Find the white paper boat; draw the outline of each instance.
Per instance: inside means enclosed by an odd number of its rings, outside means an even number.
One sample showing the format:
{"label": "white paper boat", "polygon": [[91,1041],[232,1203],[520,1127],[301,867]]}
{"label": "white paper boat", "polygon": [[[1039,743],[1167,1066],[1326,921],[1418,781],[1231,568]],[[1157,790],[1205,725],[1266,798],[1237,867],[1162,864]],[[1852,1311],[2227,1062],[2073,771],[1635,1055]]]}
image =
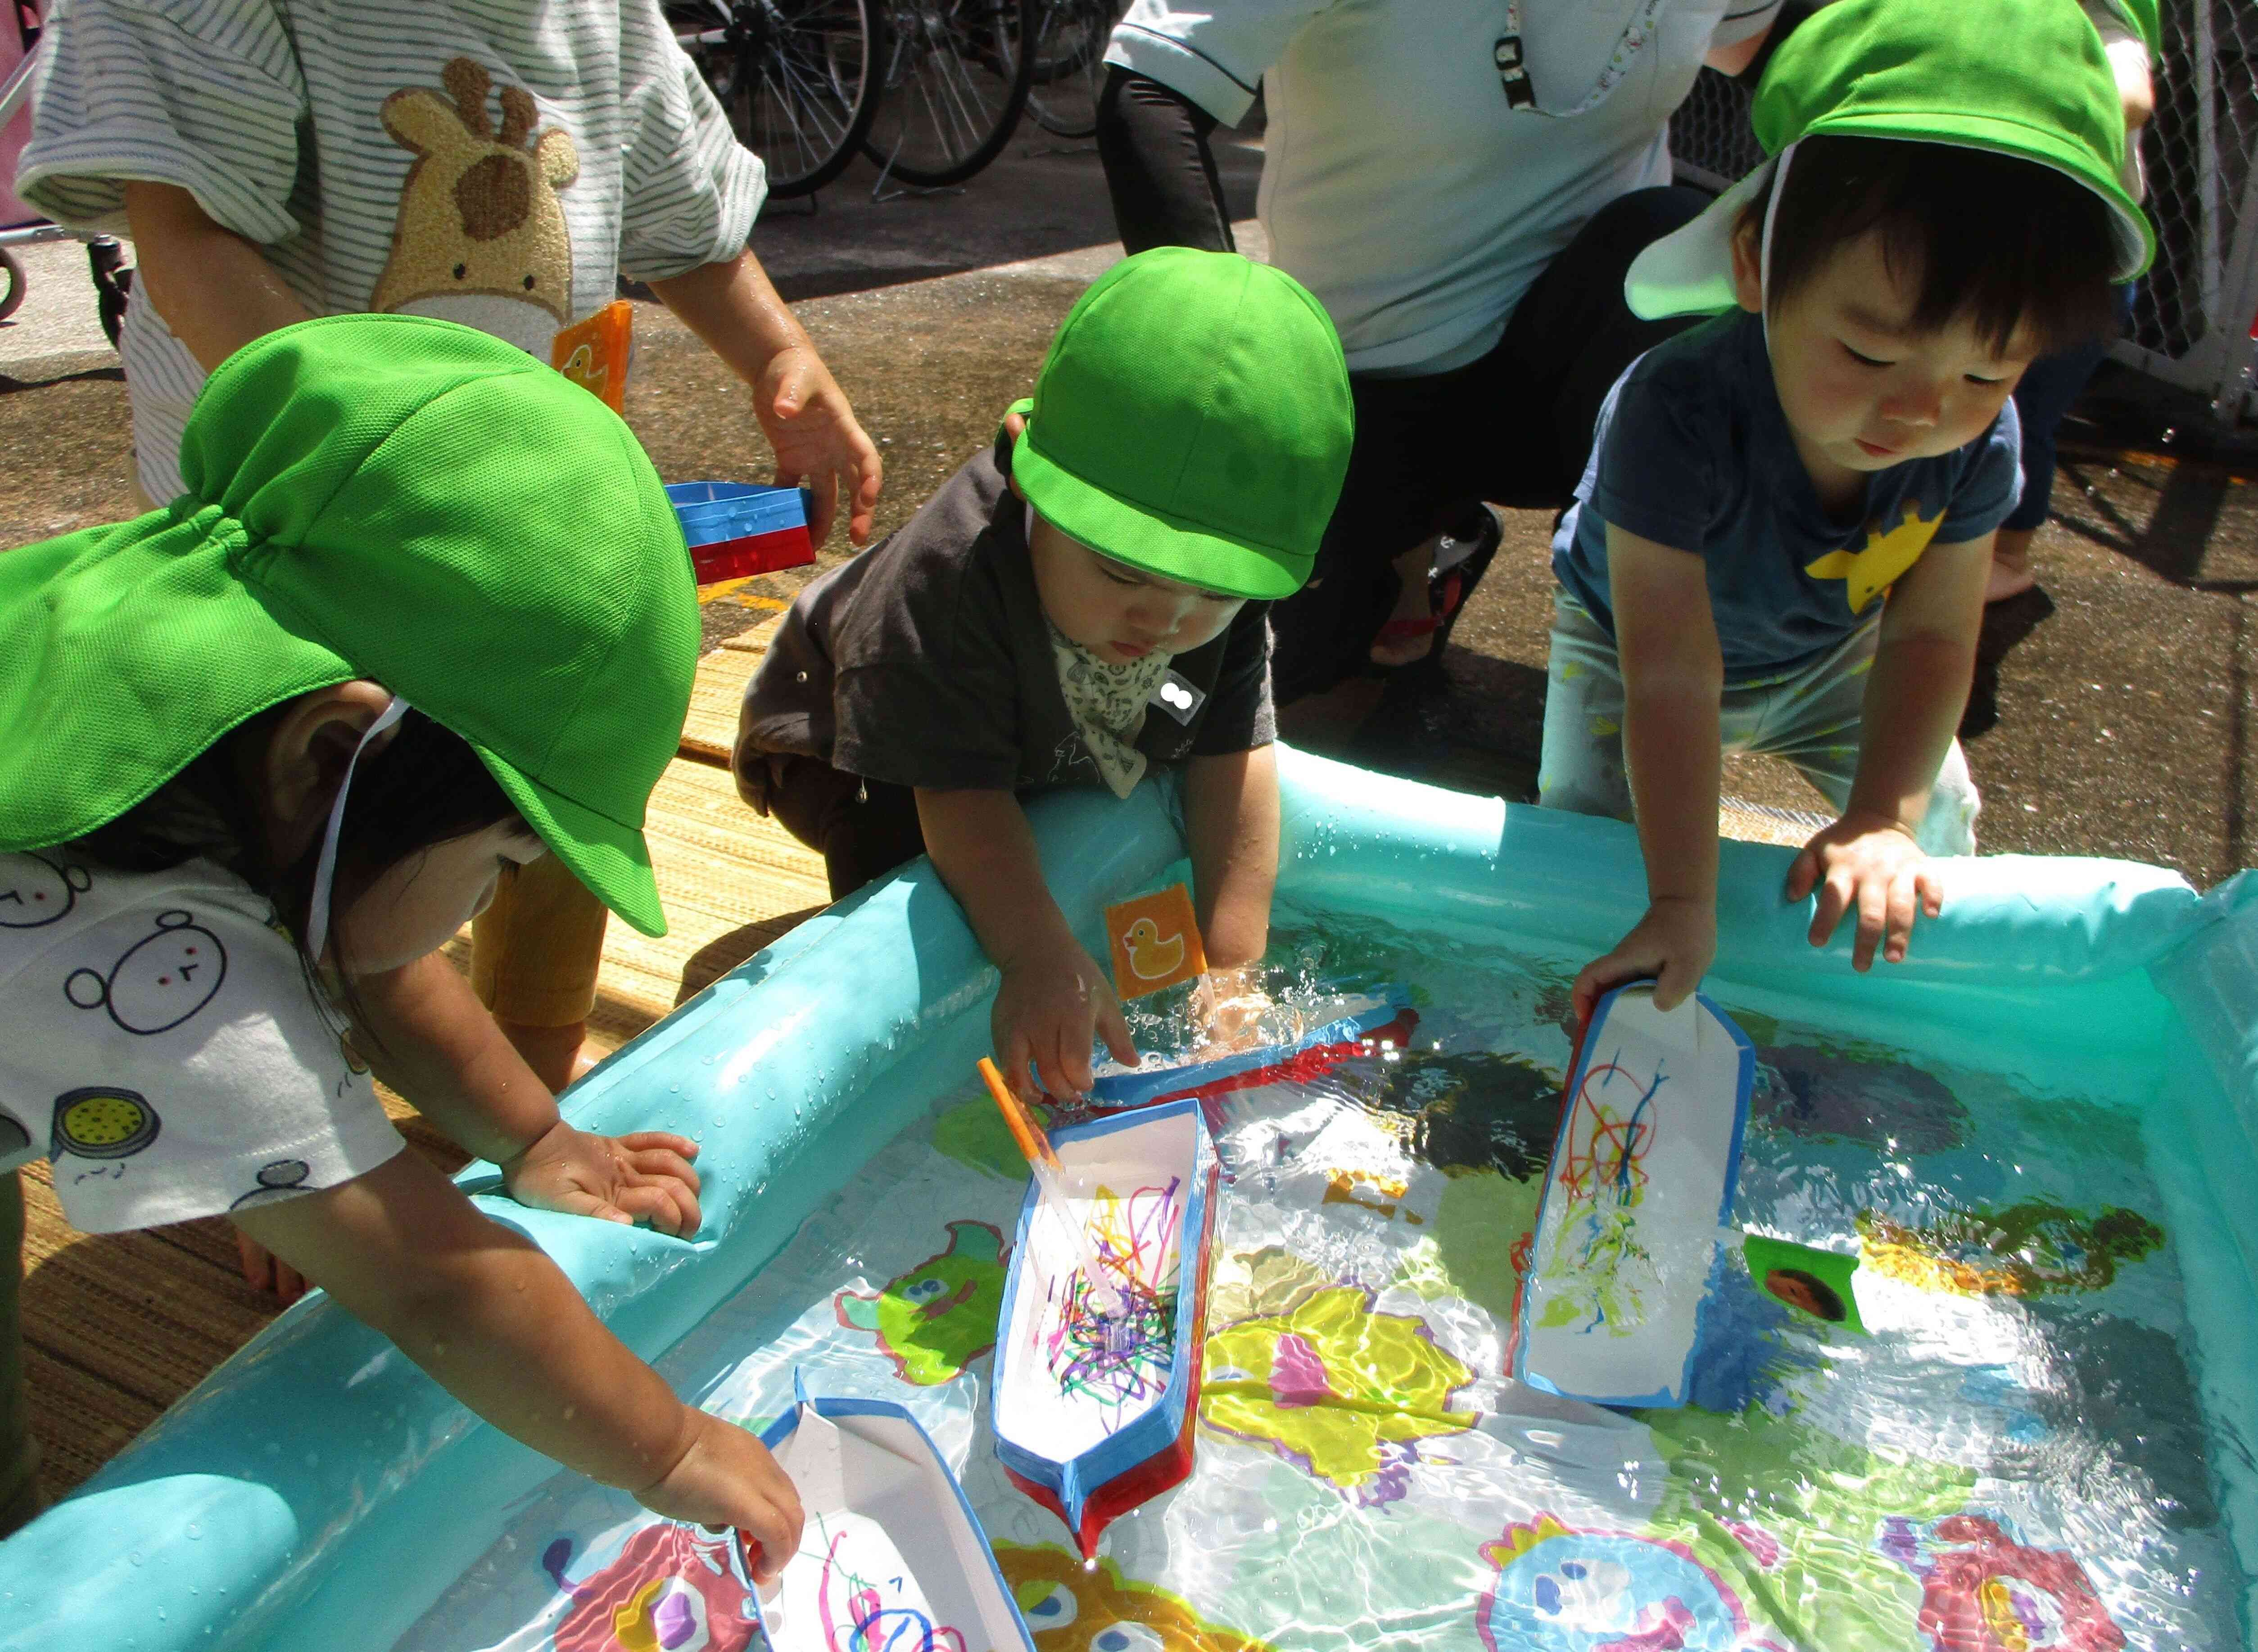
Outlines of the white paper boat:
{"label": "white paper boat", "polygon": [[1666,1016],[1654,1007],[1650,982],[1621,987],[1601,999],[1576,1053],[1536,1227],[1517,1328],[1514,1374],[1538,1388],[1607,1406],[1667,1407],[1683,1404],[1722,1227],[1730,1216],[1754,1074],[1755,1051],[1744,1033],[1707,997],[1697,993]]}
{"label": "white paper boat", "polygon": [[[1113,1113],[1053,1131],[1052,1142],[1076,1191],[1070,1211],[1057,1212],[1031,1181],[1006,1281],[995,1365],[993,1413],[999,1458],[1015,1485],[1062,1517],[1087,1558],[1107,1521],[1182,1479],[1190,1471],[1218,1161],[1196,1097]],[[1090,1300],[1074,1244],[1061,1218],[1084,1226],[1107,1276],[1128,1304],[1120,1320],[1107,1320]]]}
{"label": "white paper boat", "polygon": [[886,1402],[850,1399],[809,1400],[802,1387],[798,1407],[772,1424],[761,1437],[795,1484],[806,1517],[800,1548],[766,1599],[755,1598],[760,1622],[774,1652],[841,1652],[849,1648],[894,1652],[1033,1652],[1033,1641],[969,1503],[922,1429],[904,1407]]}

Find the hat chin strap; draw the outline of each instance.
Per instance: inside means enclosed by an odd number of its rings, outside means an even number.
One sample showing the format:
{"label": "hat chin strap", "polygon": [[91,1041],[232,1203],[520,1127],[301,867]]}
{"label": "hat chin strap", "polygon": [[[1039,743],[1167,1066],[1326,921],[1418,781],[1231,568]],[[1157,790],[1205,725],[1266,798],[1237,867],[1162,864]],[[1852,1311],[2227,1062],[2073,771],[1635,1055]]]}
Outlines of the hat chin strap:
{"label": "hat chin strap", "polygon": [[1786,145],[1776,159],[1761,234],[1759,264],[1760,317],[1769,353],[1771,344],[1769,316],[1772,246],[1776,221],[1793,160],[1800,140]]}
{"label": "hat chin strap", "polygon": [[411,705],[396,694],[362,735],[348,763],[330,811],[314,876],[307,923],[307,952],[318,966],[330,936],[332,889],[342,820],[351,782],[359,760],[373,741],[397,724]]}

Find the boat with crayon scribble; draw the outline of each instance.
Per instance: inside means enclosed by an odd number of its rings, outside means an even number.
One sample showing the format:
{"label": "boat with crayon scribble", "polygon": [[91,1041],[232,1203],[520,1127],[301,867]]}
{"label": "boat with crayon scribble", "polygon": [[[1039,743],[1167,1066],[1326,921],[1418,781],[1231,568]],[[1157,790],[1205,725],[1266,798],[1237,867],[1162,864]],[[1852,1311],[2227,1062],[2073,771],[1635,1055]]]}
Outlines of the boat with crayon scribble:
{"label": "boat with crayon scribble", "polygon": [[[1062,1210],[1031,1181],[1005,1286],[996,1361],[993,1411],[998,1457],[1014,1485],[1063,1520],[1087,1558],[1108,1521],[1183,1479],[1191,1471],[1209,1254],[1219,1164],[1196,1099],[1188,1097],[1062,1127],[1051,1136],[1071,1192]],[[1069,1223],[1078,1226],[1123,1304],[1119,1315],[1104,1314],[1089,1285]]]}

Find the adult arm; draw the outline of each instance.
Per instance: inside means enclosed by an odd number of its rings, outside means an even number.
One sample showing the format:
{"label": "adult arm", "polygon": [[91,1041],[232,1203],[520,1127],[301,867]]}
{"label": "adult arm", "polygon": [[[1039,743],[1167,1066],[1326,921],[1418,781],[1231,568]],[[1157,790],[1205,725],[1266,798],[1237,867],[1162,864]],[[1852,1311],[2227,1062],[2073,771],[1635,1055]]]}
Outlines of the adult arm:
{"label": "adult arm", "polygon": [[483,1216],[462,1193],[414,1152],[401,1152],[379,1168],[338,1187],[245,1209],[235,1219],[252,1236],[386,1336],[470,1409],[506,1433],[588,1477],[629,1491],[650,1509],[671,1518],[745,1528],[762,1546],[770,1576],[797,1549],[802,1513],[790,1480],[747,1431],[685,1405],[599,1321],[564,1274],[529,1238]]}
{"label": "adult arm", "polygon": [[1574,1004],[1580,1022],[1607,989],[1642,975],[1657,976],[1656,1003],[1672,1009],[1694,990],[1715,954],[1718,861],[1716,817],[1722,769],[1721,704],[1724,672],[1701,558],[1609,526],[1609,589],[1625,691],[1622,744],[1648,883],[1648,912],[1613,950],[1581,970],[1574,984]]}
{"label": "adult arm", "polygon": [[224,228],[206,214],[190,192],[175,185],[134,181],[124,184],[125,209],[137,259],[137,280],[149,301],[208,372],[238,349],[268,332],[309,318],[310,314],[251,241]]}
{"label": "adult arm", "polygon": [[1846,911],[1857,914],[1853,967],[1867,970],[1878,944],[1888,961],[1903,961],[1918,911],[1935,918],[1942,909],[1942,883],[1914,837],[1967,702],[1994,538],[1989,532],[1978,539],[1930,546],[1890,592],[1863,705],[1863,735],[1857,768],[1843,816],[1810,840],[1790,869],[1786,893],[1792,902],[1821,890],[1808,938],[1814,946],[1824,945]]}
{"label": "adult arm", "polygon": [[927,851],[988,955],[1003,975],[991,1021],[996,1058],[1016,1091],[1033,1100],[1027,1069],[1033,1062],[1043,1089],[1062,1099],[1086,1095],[1094,1081],[1090,1055],[1094,1038],[1102,1036],[1115,1059],[1133,1066],[1139,1058],[1106,974],[1079,944],[1044,881],[1032,828],[1018,799],[1009,790],[920,789],[915,793]]}
{"label": "adult arm", "polygon": [[884,474],[881,459],[824,362],[749,249],[728,259],[700,265],[678,276],[650,280],[653,292],[753,389],[756,416],[776,452],[778,483],[806,485],[813,493],[813,540],[822,544],[841,502],[847,507],[851,542],[867,543]]}

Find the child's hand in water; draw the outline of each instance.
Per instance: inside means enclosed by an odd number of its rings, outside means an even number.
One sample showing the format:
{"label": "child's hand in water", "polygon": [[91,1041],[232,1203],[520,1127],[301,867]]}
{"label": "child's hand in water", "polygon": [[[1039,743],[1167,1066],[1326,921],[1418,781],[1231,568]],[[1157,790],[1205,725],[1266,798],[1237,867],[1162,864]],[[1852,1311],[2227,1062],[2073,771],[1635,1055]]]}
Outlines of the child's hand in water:
{"label": "child's hand in water", "polygon": [[1784,893],[1790,903],[1800,902],[1817,886],[1820,891],[1807,939],[1814,947],[1825,946],[1845,915],[1855,911],[1857,920],[1852,962],[1858,972],[1870,969],[1878,944],[1887,961],[1903,961],[1918,913],[1937,918],[1942,906],[1942,883],[1937,869],[1905,826],[1893,818],[1877,814],[1849,814],[1820,832],[1808,841],[1791,868]]}
{"label": "child's hand in water", "polygon": [[1216,969],[1201,977],[1192,999],[1204,1037],[1199,1054],[1221,1053],[1254,1046],[1263,1038],[1262,1018],[1274,1006],[1263,987],[1259,968]]}
{"label": "child's hand in water", "polygon": [[1622,982],[1645,976],[1656,977],[1655,1004],[1663,1010],[1673,1009],[1694,991],[1716,954],[1716,925],[1714,902],[1693,897],[1666,897],[1652,900],[1643,919],[1607,954],[1583,968],[1573,983],[1574,1009],[1579,1026],[1587,1022],[1601,995]]}
{"label": "child's hand in water", "polygon": [[636,1493],[642,1505],[665,1517],[718,1529],[734,1528],[747,1533],[759,1548],[750,1568],[755,1584],[765,1585],[776,1578],[799,1548],[804,1523],[802,1506],[793,1484],[764,1445],[747,1429],[686,1406],[686,1426],[692,1431],[690,1443],[667,1475]]}
{"label": "child's hand in water", "polygon": [[1030,1101],[1036,1099],[1026,1077],[1032,1060],[1045,1091],[1057,1099],[1074,1099],[1087,1095],[1094,1081],[1090,1054],[1094,1039],[1102,1036],[1114,1060],[1133,1067],[1140,1058],[1106,974],[1080,945],[1069,941],[1002,965],[1002,979],[991,1017],[991,1033],[998,1063],[1017,1094]]}
{"label": "child's hand in water", "polygon": [[685,1238],[696,1231],[702,1218],[698,1199],[700,1180],[689,1162],[699,1151],[692,1140],[669,1132],[644,1131],[614,1138],[579,1131],[561,1120],[501,1168],[509,1195],[525,1206],[630,1223],[645,1218],[655,1230]]}

